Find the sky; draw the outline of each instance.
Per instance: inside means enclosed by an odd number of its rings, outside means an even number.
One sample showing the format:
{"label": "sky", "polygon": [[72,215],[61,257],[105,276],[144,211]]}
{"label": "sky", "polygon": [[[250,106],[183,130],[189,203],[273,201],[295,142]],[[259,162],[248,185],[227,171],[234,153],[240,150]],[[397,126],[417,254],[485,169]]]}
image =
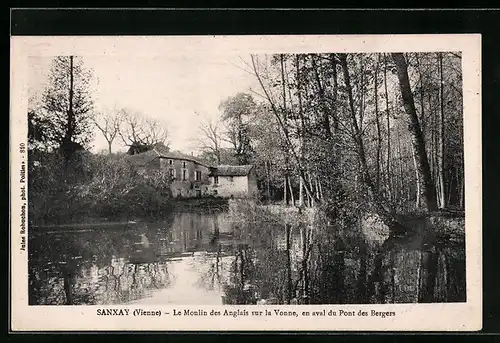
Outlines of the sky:
{"label": "sky", "polygon": [[[258,89],[257,79],[248,72],[244,61],[249,59],[249,55],[221,55],[206,52],[195,54],[181,54],[146,56],[87,56],[83,58],[86,67],[93,69],[96,80],[93,85],[94,103],[97,111],[109,111],[115,108],[125,108],[142,113],[145,117],[156,118],[164,123],[168,130],[171,149],[196,154],[196,142],[199,122],[206,118],[217,118],[220,114],[219,105],[221,101],[240,92],[249,92],[249,88]],[[49,57],[30,58],[30,91],[38,95],[43,89],[51,61]],[[92,151],[97,152],[107,148],[107,142],[96,128]],[[122,151],[126,150],[118,136],[113,145],[113,151]]]}

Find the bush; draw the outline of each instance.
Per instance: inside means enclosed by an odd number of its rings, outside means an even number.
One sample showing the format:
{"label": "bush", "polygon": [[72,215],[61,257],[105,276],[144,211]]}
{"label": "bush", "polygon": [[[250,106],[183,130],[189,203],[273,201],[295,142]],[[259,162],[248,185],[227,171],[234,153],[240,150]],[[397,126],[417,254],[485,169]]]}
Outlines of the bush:
{"label": "bush", "polygon": [[32,223],[54,223],[87,220],[94,218],[103,219],[114,219],[136,217],[156,217],[164,215],[170,211],[172,204],[168,177],[163,172],[151,172],[146,175],[140,174],[131,166],[123,155],[94,155],[87,153],[79,156],[66,165],[57,154],[49,154],[36,165],[32,162],[29,171],[30,186],[29,187],[30,219]]}

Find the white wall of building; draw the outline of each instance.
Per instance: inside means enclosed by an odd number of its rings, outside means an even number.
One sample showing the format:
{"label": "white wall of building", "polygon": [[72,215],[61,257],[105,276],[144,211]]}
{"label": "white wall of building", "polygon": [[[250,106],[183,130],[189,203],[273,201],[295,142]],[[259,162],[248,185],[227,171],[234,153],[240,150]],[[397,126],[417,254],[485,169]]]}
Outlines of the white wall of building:
{"label": "white wall of building", "polygon": [[214,184],[214,177],[210,177],[210,185],[212,189],[217,191],[217,195],[224,197],[230,197],[232,194],[234,197],[247,196],[248,194],[248,176],[218,176],[218,184]]}

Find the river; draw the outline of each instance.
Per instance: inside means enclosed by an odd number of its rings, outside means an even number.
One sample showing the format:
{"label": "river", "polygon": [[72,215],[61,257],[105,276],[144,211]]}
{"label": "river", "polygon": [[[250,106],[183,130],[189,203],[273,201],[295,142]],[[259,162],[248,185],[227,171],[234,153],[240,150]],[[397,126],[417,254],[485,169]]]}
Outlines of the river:
{"label": "river", "polygon": [[323,239],[317,244],[307,245],[308,237],[303,228],[275,223],[266,226],[265,230],[254,230],[243,222],[231,220],[227,213],[181,212],[161,222],[78,228],[31,229],[28,242],[29,258],[29,305],[130,304],[181,304],[185,305],[279,303],[342,304],[441,302],[465,302],[465,259],[464,242],[414,240],[410,239],[392,240],[376,245],[366,242],[366,238],[338,235],[331,242]]}

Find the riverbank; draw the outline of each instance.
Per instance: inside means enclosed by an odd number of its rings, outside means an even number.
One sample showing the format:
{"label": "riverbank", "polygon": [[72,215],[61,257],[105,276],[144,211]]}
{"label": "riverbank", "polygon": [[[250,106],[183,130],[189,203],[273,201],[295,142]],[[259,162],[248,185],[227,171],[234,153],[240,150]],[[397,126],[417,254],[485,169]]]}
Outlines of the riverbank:
{"label": "riverbank", "polygon": [[[320,229],[324,225],[328,225],[329,219],[324,217],[317,207],[306,207],[302,208],[280,204],[259,205],[251,202],[236,200],[229,203],[229,214],[234,219],[265,223],[275,222],[275,223],[295,225],[302,224]],[[465,241],[465,211],[443,210],[427,213],[403,213],[396,215],[397,220],[403,224],[408,230],[403,236],[424,235],[431,235],[441,241],[448,240],[458,242]],[[350,232],[357,231],[363,235],[368,242],[382,243],[391,236],[390,230],[375,213],[364,213],[354,226],[339,228]]]}
{"label": "riverbank", "polygon": [[190,198],[183,198],[174,200],[172,204],[174,212],[181,212],[197,210],[198,211],[223,211],[228,209],[229,200],[225,198],[209,196],[210,197]]}
{"label": "riverbank", "polygon": [[30,224],[30,228],[41,229],[71,229],[80,230],[98,228],[106,228],[108,229],[128,227],[136,227],[142,223],[164,219],[176,213],[189,212],[210,213],[224,211],[228,209],[228,199],[217,197],[203,197],[201,198],[194,198],[176,199],[163,208],[158,208],[154,215],[144,216],[129,214],[125,215],[121,214],[103,217],[93,216],[83,213],[79,215],[74,215],[68,218]]}
{"label": "riverbank", "polygon": [[[442,241],[464,242],[465,238],[465,215],[463,211],[437,211],[428,213],[415,213],[399,214],[397,218],[409,231],[399,236],[432,236],[436,239]],[[368,241],[381,243],[387,240],[391,235],[390,230],[376,214],[371,213],[365,215],[361,220],[361,228],[364,235]]]}

